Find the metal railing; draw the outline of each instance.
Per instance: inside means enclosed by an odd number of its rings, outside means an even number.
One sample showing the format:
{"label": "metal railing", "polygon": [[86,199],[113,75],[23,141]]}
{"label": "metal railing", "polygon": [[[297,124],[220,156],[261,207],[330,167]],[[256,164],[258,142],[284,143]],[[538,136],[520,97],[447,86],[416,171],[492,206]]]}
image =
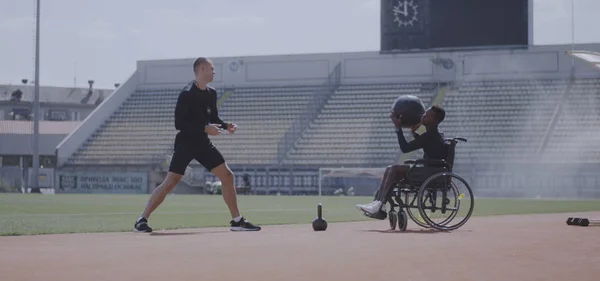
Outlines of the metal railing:
{"label": "metal railing", "polygon": [[278,143],[277,148],[278,162],[281,163],[285,158],[288,152],[293,146],[296,141],[302,134],[311,121],[315,119],[323,107],[326,102],[340,85],[341,73],[341,63],[338,63],[330,73],[324,83],[320,85],[320,86],[313,95],[311,99],[306,105],[306,107],[302,114],[292,123]]}

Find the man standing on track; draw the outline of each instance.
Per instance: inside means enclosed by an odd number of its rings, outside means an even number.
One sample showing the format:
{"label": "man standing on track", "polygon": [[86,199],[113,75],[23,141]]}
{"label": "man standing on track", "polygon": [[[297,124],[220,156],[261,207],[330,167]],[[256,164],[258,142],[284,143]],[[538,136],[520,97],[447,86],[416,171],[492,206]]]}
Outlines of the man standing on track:
{"label": "man standing on track", "polygon": [[209,139],[208,135],[215,136],[220,134],[224,128],[233,135],[237,127],[234,123],[226,123],[219,118],[217,108],[217,93],[215,89],[207,85],[212,82],[215,74],[213,64],[210,59],[200,57],[193,63],[193,70],[195,74],[195,80],[188,85],[179,95],[175,111],[175,128],[180,132],[176,135],[173,155],[168,173],[165,179],[153,192],[142,215],[134,224],[134,231],[139,232],[152,232],[152,228],[148,224],[148,219],[153,211],[161,204],[166,196],[176,185],[184,174],[186,168],[194,158],[208,170],[218,177],[222,183],[222,192],[224,200],[232,216],[230,223],[232,231],[258,231],[262,228],[253,224],[240,215],[237,203],[237,196],[234,184],[234,177],[221,154]]}

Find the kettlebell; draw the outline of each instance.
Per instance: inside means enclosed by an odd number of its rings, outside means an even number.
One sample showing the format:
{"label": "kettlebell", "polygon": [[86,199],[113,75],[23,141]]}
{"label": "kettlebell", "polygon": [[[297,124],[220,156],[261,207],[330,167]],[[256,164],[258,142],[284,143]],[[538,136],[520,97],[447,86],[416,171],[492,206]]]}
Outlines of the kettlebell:
{"label": "kettlebell", "polygon": [[320,203],[318,204],[317,213],[317,218],[314,219],[312,224],[314,232],[315,231],[325,231],[327,228],[327,224],[326,220],[322,217],[322,204]]}

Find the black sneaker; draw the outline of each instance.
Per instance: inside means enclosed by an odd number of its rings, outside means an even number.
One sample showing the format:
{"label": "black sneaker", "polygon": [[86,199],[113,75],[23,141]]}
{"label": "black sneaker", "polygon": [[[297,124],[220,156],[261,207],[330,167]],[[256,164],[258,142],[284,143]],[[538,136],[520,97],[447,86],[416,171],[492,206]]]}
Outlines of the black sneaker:
{"label": "black sneaker", "polygon": [[236,223],[233,219],[230,223],[231,225],[231,231],[258,231],[262,229],[260,228],[262,227],[253,225],[252,223],[243,217],[242,217],[240,221]]}
{"label": "black sneaker", "polygon": [[146,218],[141,218],[137,220],[134,225],[134,231],[136,232],[140,232],[151,233],[153,228],[149,227],[148,222]]}

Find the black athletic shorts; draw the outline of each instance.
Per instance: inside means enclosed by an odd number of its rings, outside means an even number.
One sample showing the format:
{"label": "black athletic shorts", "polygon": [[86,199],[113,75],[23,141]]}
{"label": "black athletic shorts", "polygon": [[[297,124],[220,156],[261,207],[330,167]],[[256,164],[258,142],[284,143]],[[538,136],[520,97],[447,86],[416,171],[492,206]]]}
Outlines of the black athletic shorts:
{"label": "black athletic shorts", "polygon": [[169,171],[177,174],[184,175],[186,168],[194,158],[204,167],[209,171],[222,164],[226,162],[225,161],[222,155],[209,139],[193,140],[185,138],[178,134],[175,139],[174,152],[170,165]]}

